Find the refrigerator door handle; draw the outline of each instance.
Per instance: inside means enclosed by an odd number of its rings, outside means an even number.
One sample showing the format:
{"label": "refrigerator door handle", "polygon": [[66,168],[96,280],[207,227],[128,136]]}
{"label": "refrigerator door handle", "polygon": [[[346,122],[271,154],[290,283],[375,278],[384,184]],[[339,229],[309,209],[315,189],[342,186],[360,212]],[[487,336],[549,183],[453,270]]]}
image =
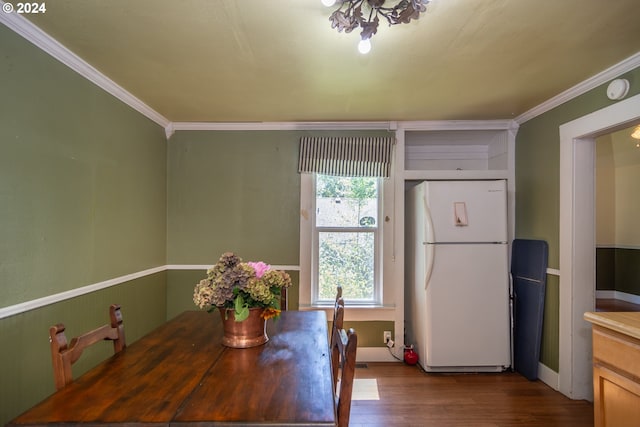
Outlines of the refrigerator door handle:
{"label": "refrigerator door handle", "polygon": [[433,270],[435,246],[433,244],[435,241],[434,229],[432,217],[426,198],[423,198],[425,217],[426,220],[424,226],[426,227],[425,232],[426,241],[424,242],[425,246],[425,290],[427,290],[430,280],[431,275]]}
{"label": "refrigerator door handle", "polygon": [[425,285],[424,287],[426,291],[430,282],[431,275],[433,271],[435,245],[429,242],[425,242]]}

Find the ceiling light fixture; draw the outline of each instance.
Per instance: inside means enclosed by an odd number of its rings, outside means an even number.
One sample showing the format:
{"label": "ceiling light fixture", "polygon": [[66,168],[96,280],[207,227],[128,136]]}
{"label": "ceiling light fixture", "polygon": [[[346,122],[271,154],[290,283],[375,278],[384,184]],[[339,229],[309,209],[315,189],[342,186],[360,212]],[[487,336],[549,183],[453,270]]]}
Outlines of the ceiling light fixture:
{"label": "ceiling light fixture", "polygon": [[631,137],[637,140],[636,145],[637,148],[640,148],[640,125],[639,125],[635,127],[631,135]]}
{"label": "ceiling light fixture", "polygon": [[408,23],[413,19],[418,19],[421,13],[426,12],[426,6],[431,0],[400,0],[393,6],[385,6],[386,0],[320,0],[325,6],[330,7],[338,3],[339,7],[333,12],[329,18],[332,28],[336,28],[340,32],[349,33],[356,28],[361,27],[361,41],[358,48],[361,53],[368,53],[371,48],[370,39],[377,31],[380,20],[379,15],[386,19],[389,26],[404,23]]}

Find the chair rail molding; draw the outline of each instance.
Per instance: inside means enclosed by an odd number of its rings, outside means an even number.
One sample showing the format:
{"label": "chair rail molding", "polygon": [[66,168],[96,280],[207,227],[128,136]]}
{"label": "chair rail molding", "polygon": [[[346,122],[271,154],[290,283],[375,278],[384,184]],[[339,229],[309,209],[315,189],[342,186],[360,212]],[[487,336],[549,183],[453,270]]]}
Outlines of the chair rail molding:
{"label": "chair rail molding", "polygon": [[[16,304],[0,308],[0,319],[23,313],[32,310],[73,298],[127,282],[150,275],[169,270],[197,270],[206,271],[211,265],[176,264],[174,265],[165,265],[152,268],[107,280],[69,290]],[[271,267],[278,270],[293,271],[299,271],[300,267],[296,265],[271,265]]]}
{"label": "chair rail molding", "polygon": [[32,310],[56,303],[103,289],[133,280],[153,274],[167,270],[166,266],[160,266],[96,283],[69,290],[1,308],[0,309],[0,319],[23,313]]}

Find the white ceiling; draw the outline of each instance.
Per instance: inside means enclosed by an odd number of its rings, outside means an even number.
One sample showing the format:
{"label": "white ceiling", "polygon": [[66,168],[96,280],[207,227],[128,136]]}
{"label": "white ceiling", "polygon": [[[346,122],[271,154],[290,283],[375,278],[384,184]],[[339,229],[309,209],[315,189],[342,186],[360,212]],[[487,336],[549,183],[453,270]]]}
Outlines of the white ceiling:
{"label": "white ceiling", "polygon": [[46,13],[26,16],[29,20],[88,63],[171,122],[267,122],[512,119],[640,51],[640,1],[636,0],[434,0],[418,21],[392,27],[382,26],[372,39],[373,49],[366,57],[357,52],[358,33],[343,34],[331,29],[328,18],[332,11],[316,0],[48,0]]}

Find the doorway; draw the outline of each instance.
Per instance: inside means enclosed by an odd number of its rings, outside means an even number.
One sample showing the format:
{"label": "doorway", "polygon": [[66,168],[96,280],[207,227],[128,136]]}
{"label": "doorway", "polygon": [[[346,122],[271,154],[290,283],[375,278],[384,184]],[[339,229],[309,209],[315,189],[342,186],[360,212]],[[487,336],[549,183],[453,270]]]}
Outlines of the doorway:
{"label": "doorway", "polygon": [[637,226],[637,212],[640,207],[640,201],[637,197],[637,183],[640,179],[640,135],[634,135],[634,131],[640,134],[640,127],[637,121],[629,127],[597,137],[595,144],[596,162],[595,160],[596,222],[596,311],[640,311],[640,286],[636,274],[640,253],[640,230]]}
{"label": "doorway", "polygon": [[640,119],[640,95],[636,95],[560,126],[560,308],[559,331],[559,391],[573,399],[593,400],[591,354],[591,327],[583,318],[584,312],[595,310],[595,178],[595,137],[623,128]]}

